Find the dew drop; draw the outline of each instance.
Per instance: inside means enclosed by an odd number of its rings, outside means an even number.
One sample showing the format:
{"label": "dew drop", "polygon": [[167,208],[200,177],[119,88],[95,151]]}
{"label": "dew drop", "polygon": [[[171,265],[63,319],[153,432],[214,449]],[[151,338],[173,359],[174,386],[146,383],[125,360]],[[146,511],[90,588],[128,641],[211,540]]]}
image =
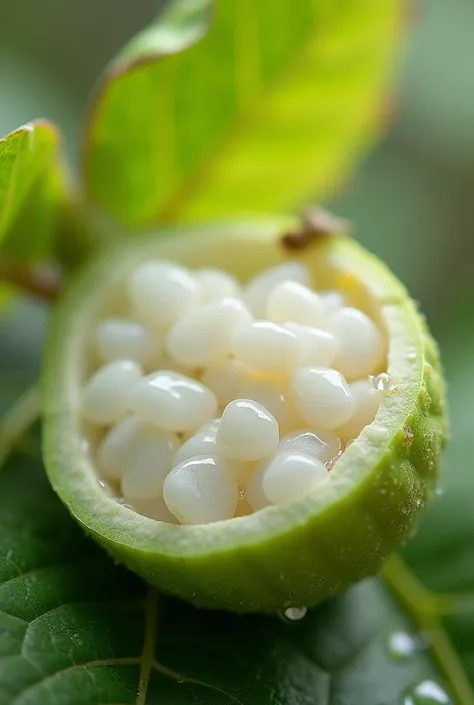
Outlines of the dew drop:
{"label": "dew drop", "polygon": [[240,486],[238,492],[238,499],[241,501],[245,500],[247,491],[245,486]]}
{"label": "dew drop", "polygon": [[176,682],[179,684],[183,684],[185,681],[185,679],[183,675],[181,674],[177,674],[176,678]]}
{"label": "dew drop", "polygon": [[104,489],[107,489],[107,485],[104,481],[99,479],[97,482],[98,486]]}
{"label": "dew drop", "polygon": [[387,651],[392,660],[399,662],[408,660],[418,651],[418,642],[413,636],[405,632],[397,631],[389,635],[387,642]]}
{"label": "dew drop", "polygon": [[424,680],[415,685],[406,692],[403,701],[403,705],[452,705],[452,700],[443,688],[439,684],[432,680]]}
{"label": "dew drop", "polygon": [[296,622],[302,620],[306,616],[307,612],[307,607],[288,607],[283,612],[279,613],[284,621],[289,622]]}
{"label": "dew drop", "polygon": [[392,378],[388,373],[384,372],[377,375],[369,375],[369,383],[375,390],[383,392],[389,392],[394,390],[395,388]]}

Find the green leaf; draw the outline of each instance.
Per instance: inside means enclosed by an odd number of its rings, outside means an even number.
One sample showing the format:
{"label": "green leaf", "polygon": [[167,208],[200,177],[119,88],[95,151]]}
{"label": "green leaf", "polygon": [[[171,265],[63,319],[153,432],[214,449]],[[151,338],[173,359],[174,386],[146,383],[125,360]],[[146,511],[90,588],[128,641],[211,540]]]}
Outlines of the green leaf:
{"label": "green leaf", "polygon": [[426,652],[420,650],[407,660],[398,661],[387,649],[387,641],[394,632],[407,634],[412,627],[380,582],[369,581],[353,589],[346,597],[331,602],[308,614],[300,623],[285,623],[277,617],[241,617],[228,614],[207,613],[149,591],[135,577],[114,565],[85,537],[50,490],[39,462],[15,455],[0,476],[0,705],[95,705],[99,703],[133,703],[153,705],[225,705],[235,703],[246,705],[310,705],[325,702],[373,705],[399,703],[406,688],[417,682],[437,677]]}
{"label": "green leaf", "polygon": [[64,192],[63,174],[60,159],[60,139],[58,130],[51,123],[40,120],[21,127],[0,140],[0,250],[28,260],[36,260],[48,251],[58,226],[58,220]]}
{"label": "green leaf", "polygon": [[144,226],[163,219],[196,219],[240,213],[291,209],[315,194],[321,199],[329,195],[360,149],[366,146],[377,125],[383,91],[399,28],[400,3],[395,0],[293,0],[220,0],[172,0],[148,28],[136,37],[108,67],[94,100],[85,137],[83,171],[89,198],[128,224]]}

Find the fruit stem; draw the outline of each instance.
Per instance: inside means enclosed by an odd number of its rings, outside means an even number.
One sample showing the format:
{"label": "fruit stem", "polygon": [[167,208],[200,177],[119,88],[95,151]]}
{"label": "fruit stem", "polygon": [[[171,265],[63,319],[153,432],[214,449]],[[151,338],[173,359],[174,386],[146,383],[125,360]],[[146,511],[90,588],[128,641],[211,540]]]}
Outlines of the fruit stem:
{"label": "fruit stem", "polygon": [[8,255],[2,255],[0,258],[0,281],[50,302],[56,301],[58,297],[62,278],[60,272],[52,265],[48,263],[29,265],[20,262]]}

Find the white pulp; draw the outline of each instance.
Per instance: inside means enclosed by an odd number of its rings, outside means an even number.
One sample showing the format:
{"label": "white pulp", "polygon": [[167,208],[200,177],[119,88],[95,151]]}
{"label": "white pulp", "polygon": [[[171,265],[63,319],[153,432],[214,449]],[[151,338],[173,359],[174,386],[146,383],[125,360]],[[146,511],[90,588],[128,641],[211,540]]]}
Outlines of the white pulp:
{"label": "white pulp", "polygon": [[164,480],[163,495],[168,509],[183,524],[204,524],[232,518],[236,510],[238,499],[238,486],[231,469],[226,460],[221,458],[201,456],[187,460],[175,467]]}
{"label": "white pulp", "polygon": [[90,374],[83,390],[81,412],[87,422],[100,429],[96,457],[98,471],[119,497],[118,501],[146,517],[167,523],[204,524],[228,519],[301,499],[322,483],[329,482],[334,465],[345,447],[373,420],[383,397],[397,388],[383,371],[386,358],[384,337],[373,321],[336,290],[314,291],[308,269],[298,262],[288,262],[263,272],[245,285],[231,275],[214,267],[192,271],[174,262],[151,260],[134,267],[127,285],[128,304],[118,316],[103,318],[91,332],[95,355],[104,364]]}
{"label": "white pulp", "polygon": [[216,416],[217,406],[217,401],[213,393],[199,382],[189,377],[173,372],[164,370],[146,376],[131,389],[129,401],[129,407],[142,421],[150,423],[164,430],[179,432],[194,431],[210,421]]}
{"label": "white pulp", "polygon": [[247,461],[257,461],[274,452],[279,444],[279,429],[277,421],[272,414],[259,403],[251,400],[241,399],[232,402],[225,408],[217,430],[217,442],[218,450],[223,456],[231,459]]}

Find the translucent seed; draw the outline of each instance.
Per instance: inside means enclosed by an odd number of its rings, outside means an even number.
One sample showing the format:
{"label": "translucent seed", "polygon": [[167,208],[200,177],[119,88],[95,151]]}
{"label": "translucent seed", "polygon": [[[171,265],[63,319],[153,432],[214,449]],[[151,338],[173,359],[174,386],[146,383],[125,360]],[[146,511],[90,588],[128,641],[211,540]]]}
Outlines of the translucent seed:
{"label": "translucent seed", "polygon": [[176,320],[185,314],[196,305],[199,300],[199,284],[195,277],[185,268],[175,263],[165,261],[155,260],[145,262],[137,267],[132,273],[129,286],[130,298],[134,309],[144,321],[148,321],[160,328],[166,328]]}
{"label": "translucent seed", "polygon": [[123,495],[129,500],[142,499],[148,499],[162,496],[162,490],[164,479],[173,467],[173,459],[179,443],[178,437],[172,433],[155,429],[154,434],[149,434],[148,438],[144,438],[140,446],[136,443],[134,452],[129,452],[125,471],[122,478],[121,487]]}
{"label": "translucent seed", "polygon": [[132,388],[143,375],[143,370],[139,364],[131,360],[118,360],[105,365],[93,374],[86,384],[83,394],[82,405],[82,412],[86,419],[100,425],[107,425],[118,421],[126,412]]}
{"label": "translucent seed", "polygon": [[237,361],[243,364],[251,370],[260,373],[272,375],[278,375],[287,374],[298,365],[301,354],[301,344],[296,335],[280,325],[269,321],[256,321],[239,327],[234,336],[232,343],[232,349]]}
{"label": "translucent seed", "polygon": [[381,396],[380,392],[373,388],[367,380],[359,380],[349,385],[352,397],[355,403],[355,411],[352,417],[343,425],[338,429],[338,433],[344,442],[357,438],[364,427],[373,421],[379,407]]}
{"label": "translucent seed", "polygon": [[376,371],[383,361],[384,345],[381,333],[371,319],[359,309],[345,307],[331,318],[331,329],[338,343],[338,350],[333,364],[338,369],[350,380],[366,376]]}
{"label": "translucent seed", "polygon": [[258,464],[249,479],[246,486],[246,500],[254,511],[257,511],[266,507],[271,504],[263,489],[263,478],[268,462],[265,460]]}
{"label": "translucent seed", "polygon": [[310,456],[291,453],[278,453],[269,463],[263,475],[262,487],[264,493],[273,504],[282,504],[301,499],[306,496],[319,484],[328,478],[328,473],[323,462]]}
{"label": "translucent seed", "polygon": [[200,299],[204,303],[217,299],[232,297],[239,297],[242,292],[240,284],[233,276],[222,270],[211,268],[205,268],[197,271],[195,276],[200,288]]}
{"label": "translucent seed", "polygon": [[325,310],[328,315],[335,313],[345,306],[345,299],[343,295],[339,292],[335,290],[329,290],[320,292],[320,298],[323,303]]}
{"label": "translucent seed", "polygon": [[241,386],[239,397],[256,401],[265,407],[275,418],[279,424],[280,433],[286,433],[290,431],[302,427],[303,422],[294,405],[286,388],[282,388],[282,384],[270,379],[254,379]]}
{"label": "translucent seed", "polygon": [[299,362],[303,366],[309,366],[328,367],[333,361],[337,351],[337,343],[332,333],[310,326],[305,326],[292,322],[287,322],[283,326],[292,332],[299,338],[302,349],[302,355]]}
{"label": "translucent seed", "polygon": [[308,425],[326,430],[334,430],[349,420],[355,411],[355,405],[348,386],[343,376],[338,370],[332,369],[304,367],[296,371],[291,379],[291,385],[293,400],[298,411]]}
{"label": "translucent seed", "polygon": [[300,263],[294,262],[289,262],[265,271],[258,275],[248,283],[244,291],[244,300],[251,311],[257,318],[264,318],[266,314],[267,299],[270,292],[279,282],[290,280],[309,286],[310,282],[310,276],[306,267]]}
{"label": "translucent seed", "polygon": [[176,518],[168,509],[162,496],[151,499],[137,499],[129,500],[132,507],[136,512],[142,515],[155,520],[174,524],[178,523]]}
{"label": "translucent seed", "polygon": [[175,324],[168,333],[166,344],[167,351],[171,358],[179,363],[193,367],[208,366],[221,360],[230,354],[232,336],[237,327],[252,320],[252,316],[241,301],[237,299],[227,298],[211,302],[190,313]]}
{"label": "translucent seed", "polygon": [[100,472],[103,476],[109,480],[120,480],[124,472],[129,460],[129,456],[137,452],[141,446],[144,439],[150,434],[155,434],[157,429],[149,425],[144,425],[137,417],[130,415],[122,420],[107,433],[99,445],[97,451],[97,465]]}
{"label": "translucent seed", "polygon": [[252,378],[252,373],[244,366],[233,359],[229,359],[213,366],[205,370],[201,377],[202,383],[211,389],[216,396],[220,405],[225,406],[234,399],[242,396],[241,391],[244,385]]}
{"label": "translucent seed", "polygon": [[286,435],[281,439],[278,450],[280,452],[289,452],[307,455],[319,460],[324,463],[332,460],[341,451],[341,441],[337,435],[329,431],[315,431],[308,429],[295,431]]}
{"label": "translucent seed", "polygon": [[144,378],[134,386],[131,392],[129,406],[142,420],[165,430],[180,432],[193,431],[208,423],[215,417],[217,409],[217,400],[212,392],[200,383],[189,377],[170,371],[160,371]]}
{"label": "translucent seed", "polygon": [[217,436],[218,451],[228,458],[247,461],[257,461],[274,452],[278,446],[279,438],[279,429],[277,421],[267,409],[257,402],[244,399],[238,399],[228,404],[224,411],[218,427]]}
{"label": "translucent seed", "polygon": [[280,323],[293,322],[308,326],[319,327],[324,326],[325,322],[325,308],[318,294],[314,292],[309,288],[293,281],[285,281],[280,283],[270,292],[267,303],[267,315],[270,320]]}
{"label": "translucent seed", "polygon": [[187,440],[184,442],[175,455],[173,461],[173,467],[196,456],[214,456],[217,454],[216,445],[216,437],[219,420],[215,418],[211,423],[207,424],[201,428]]}
{"label": "translucent seed", "polygon": [[388,392],[393,391],[396,387],[390,375],[386,371],[374,376],[370,375],[369,378],[369,383],[372,388],[380,392]]}
{"label": "translucent seed", "polygon": [[182,524],[203,524],[233,518],[238,502],[238,487],[229,464],[223,459],[202,456],[188,460],[175,467],[167,477],[165,481],[163,490],[164,498],[169,510],[175,515]]}
{"label": "translucent seed", "polygon": [[141,364],[145,364],[160,357],[162,350],[162,344],[158,334],[148,329],[140,323],[132,320],[113,318],[102,321],[98,324],[96,330],[97,351],[102,360],[107,361],[122,359],[131,359]]}

